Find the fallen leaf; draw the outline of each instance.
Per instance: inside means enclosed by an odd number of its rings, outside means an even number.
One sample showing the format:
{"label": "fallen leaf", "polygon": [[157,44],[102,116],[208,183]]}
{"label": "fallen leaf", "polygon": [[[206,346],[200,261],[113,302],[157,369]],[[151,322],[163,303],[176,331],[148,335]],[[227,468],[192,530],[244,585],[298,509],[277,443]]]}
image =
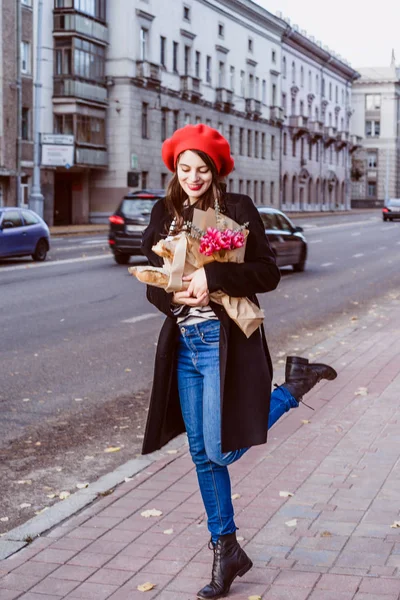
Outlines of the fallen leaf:
{"label": "fallen leaf", "polygon": [[150,509],[142,512],[141,515],[142,516],[146,518],[153,517],[157,517],[162,515],[163,514],[162,511],[160,511],[156,509]]}
{"label": "fallen leaf", "polygon": [[400,521],[394,521],[394,522],[391,526],[391,528],[400,528]]}
{"label": "fallen leaf", "polygon": [[245,538],[241,536],[237,536],[237,541],[241,542],[244,541]]}
{"label": "fallen leaf", "polygon": [[94,456],[88,456],[88,455],[84,457],[84,460],[90,460],[94,459]]}
{"label": "fallen leaf", "polygon": [[234,494],[231,497],[232,500],[235,500],[240,498],[241,497],[240,494],[236,494],[238,493]]}
{"label": "fallen leaf", "polygon": [[39,515],[43,513],[48,510],[48,507],[44,507],[43,509],[36,511],[35,510],[35,515]]}
{"label": "fallen leaf", "polygon": [[75,402],[81,402],[84,400],[81,398],[75,398],[75,400],[74,398]]}
{"label": "fallen leaf", "polygon": [[259,595],[253,595],[248,597],[248,600],[262,600],[262,597]]}
{"label": "fallen leaf", "polygon": [[356,316],[352,316],[351,319],[351,321],[357,321],[358,319],[358,317]]}
{"label": "fallen leaf", "polygon": [[368,394],[368,388],[364,387],[360,387],[354,394],[356,396],[367,396]]}
{"label": "fallen leaf", "polygon": [[32,480],[18,480],[17,483],[20,484],[25,484],[30,485],[32,484]]}
{"label": "fallen leaf", "polygon": [[163,534],[168,535],[174,534],[173,533],[174,530],[172,528],[170,529],[165,530],[164,529]]}
{"label": "fallen leaf", "polygon": [[280,491],[279,494],[280,497],[292,497],[294,494],[290,492],[286,491]]}
{"label": "fallen leaf", "polygon": [[66,491],[64,491],[59,494],[59,498],[62,500],[66,499],[70,496],[70,492]]}
{"label": "fallen leaf", "polygon": [[142,592],[144,592],[152,590],[155,586],[155,585],[149,582],[147,582],[143,584],[137,586],[137,589]]}
{"label": "fallen leaf", "polygon": [[0,520],[2,522],[7,522],[9,521],[9,517],[1,517]]}
{"label": "fallen leaf", "polygon": [[22,503],[21,505],[20,503],[20,508],[22,509],[31,507],[31,504],[29,503]]}
{"label": "fallen leaf", "polygon": [[56,496],[56,494],[52,493],[53,494],[49,494],[48,493],[47,498],[51,499],[54,499]]}
{"label": "fallen leaf", "polygon": [[25,398],[21,401],[26,402],[30,402],[30,398]]}
{"label": "fallen leaf", "polygon": [[39,441],[35,443],[35,446],[41,446],[41,442]]}
{"label": "fallen leaf", "polygon": [[174,449],[170,449],[172,450],[168,450],[167,453],[168,454],[173,455],[178,453],[178,450]]}
{"label": "fallen leaf", "polygon": [[127,483],[133,481],[133,478],[125,477],[124,481]]}
{"label": "fallen leaf", "polygon": [[126,372],[131,372],[131,369],[130,368],[126,368],[125,371]]}
{"label": "fallen leaf", "polygon": [[331,537],[332,535],[332,533],[328,531],[324,531],[321,533],[321,537]]}
{"label": "fallen leaf", "polygon": [[88,487],[89,485],[90,484],[86,482],[84,483],[77,483],[76,486],[77,489],[84,489]]}
{"label": "fallen leaf", "polygon": [[291,520],[286,522],[285,525],[287,525],[289,527],[295,527],[297,524],[297,519],[293,519]]}
{"label": "fallen leaf", "polygon": [[301,420],[302,425],[303,424],[308,424],[312,422],[309,420]]}
{"label": "fallen leaf", "polygon": [[105,453],[112,453],[117,452],[121,450],[121,447],[109,447],[104,450]]}

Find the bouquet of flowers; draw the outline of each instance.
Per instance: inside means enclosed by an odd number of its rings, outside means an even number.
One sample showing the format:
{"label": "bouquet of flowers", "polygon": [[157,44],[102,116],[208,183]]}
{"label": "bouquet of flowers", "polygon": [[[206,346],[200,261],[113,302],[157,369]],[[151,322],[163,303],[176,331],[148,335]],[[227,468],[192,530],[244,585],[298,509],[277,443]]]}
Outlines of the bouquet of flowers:
{"label": "bouquet of flowers", "polygon": [[[206,211],[194,209],[192,222],[186,222],[181,232],[175,233],[176,223],[172,222],[168,236],[164,239],[159,241],[152,249],[154,253],[163,258],[164,264],[162,268],[150,267],[130,267],[129,272],[142,282],[160,287],[169,292],[180,291],[189,285],[181,280],[185,276],[213,261],[243,263],[245,254],[246,242],[249,232],[247,223],[239,225],[231,219],[221,214],[217,200],[214,209],[210,208]],[[264,318],[264,312],[247,298],[241,298],[231,297],[221,291],[210,293],[210,299],[223,306],[228,314],[248,337],[259,327]]]}

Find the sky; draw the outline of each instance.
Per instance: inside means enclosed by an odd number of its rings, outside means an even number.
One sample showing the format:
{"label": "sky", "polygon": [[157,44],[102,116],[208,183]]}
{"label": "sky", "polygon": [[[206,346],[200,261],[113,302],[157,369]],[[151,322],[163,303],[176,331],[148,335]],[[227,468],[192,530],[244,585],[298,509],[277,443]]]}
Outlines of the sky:
{"label": "sky", "polygon": [[381,0],[369,3],[365,0],[268,0],[253,0],[275,15],[278,10],[294,24],[307,31],[308,35],[313,36],[350,62],[353,68],[389,66],[393,48],[395,52],[396,64],[400,66],[400,0]]}

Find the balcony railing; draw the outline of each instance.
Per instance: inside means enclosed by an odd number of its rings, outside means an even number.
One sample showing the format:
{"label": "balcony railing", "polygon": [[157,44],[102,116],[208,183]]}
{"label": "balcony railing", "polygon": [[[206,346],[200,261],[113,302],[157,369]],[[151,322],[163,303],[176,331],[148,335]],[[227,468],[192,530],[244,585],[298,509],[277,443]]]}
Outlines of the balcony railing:
{"label": "balcony railing", "polygon": [[350,152],[354,152],[356,150],[361,146],[361,142],[362,138],[357,136],[353,134],[349,136],[349,140]]}
{"label": "balcony railing", "polygon": [[78,33],[90,38],[97,40],[106,44],[108,41],[108,30],[106,26],[98,22],[79,14],[70,13],[62,14],[55,13],[53,22],[54,24],[54,34],[68,32]]}
{"label": "balcony railing", "polygon": [[107,89],[95,84],[93,84],[74,79],[63,78],[54,81],[54,97],[73,97],[85,99],[107,104]]}
{"label": "balcony railing", "polygon": [[309,131],[313,139],[315,140],[323,137],[324,132],[322,123],[318,121],[309,121],[308,123]]}
{"label": "balcony railing", "polygon": [[325,126],[324,129],[324,134],[325,146],[329,146],[336,141],[336,129],[332,126]]}
{"label": "balcony railing", "polygon": [[253,98],[247,98],[245,101],[245,109],[247,114],[249,115],[256,116],[256,117],[261,115],[262,114],[262,110],[261,101],[257,100]]}
{"label": "balcony railing", "polygon": [[216,105],[224,110],[228,110],[233,107],[233,91],[225,88],[216,88]]}
{"label": "balcony railing", "polygon": [[289,125],[292,129],[292,134],[294,138],[298,138],[309,131],[308,126],[308,118],[299,114],[298,116],[289,116]]}
{"label": "balcony railing", "polygon": [[76,158],[75,156],[76,165],[99,167],[108,167],[108,154],[106,150],[101,150],[89,148],[80,147],[76,147]]}
{"label": "balcony railing", "polygon": [[274,122],[283,122],[284,120],[284,109],[281,107],[275,106],[271,106],[270,109],[270,120]]}
{"label": "balcony railing", "polygon": [[136,77],[141,80],[147,85],[159,85],[161,81],[161,70],[160,65],[146,61],[136,61]]}
{"label": "balcony railing", "polygon": [[340,149],[344,147],[348,144],[349,138],[349,133],[345,131],[340,131],[342,132],[338,132],[336,136],[337,147]]}
{"label": "balcony railing", "polygon": [[202,95],[201,90],[201,81],[199,78],[188,75],[184,75],[180,77],[180,82],[181,92],[182,96],[188,99],[194,100],[198,100]]}

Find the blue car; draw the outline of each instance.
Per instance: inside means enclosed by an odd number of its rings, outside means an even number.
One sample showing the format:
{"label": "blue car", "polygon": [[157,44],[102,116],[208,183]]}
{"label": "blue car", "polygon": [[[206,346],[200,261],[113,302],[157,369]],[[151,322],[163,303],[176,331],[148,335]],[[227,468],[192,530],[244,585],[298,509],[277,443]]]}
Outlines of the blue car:
{"label": "blue car", "polygon": [[19,257],[30,255],[36,261],[44,261],[50,248],[50,232],[45,222],[34,212],[28,209],[15,207],[0,207],[0,258]]}

